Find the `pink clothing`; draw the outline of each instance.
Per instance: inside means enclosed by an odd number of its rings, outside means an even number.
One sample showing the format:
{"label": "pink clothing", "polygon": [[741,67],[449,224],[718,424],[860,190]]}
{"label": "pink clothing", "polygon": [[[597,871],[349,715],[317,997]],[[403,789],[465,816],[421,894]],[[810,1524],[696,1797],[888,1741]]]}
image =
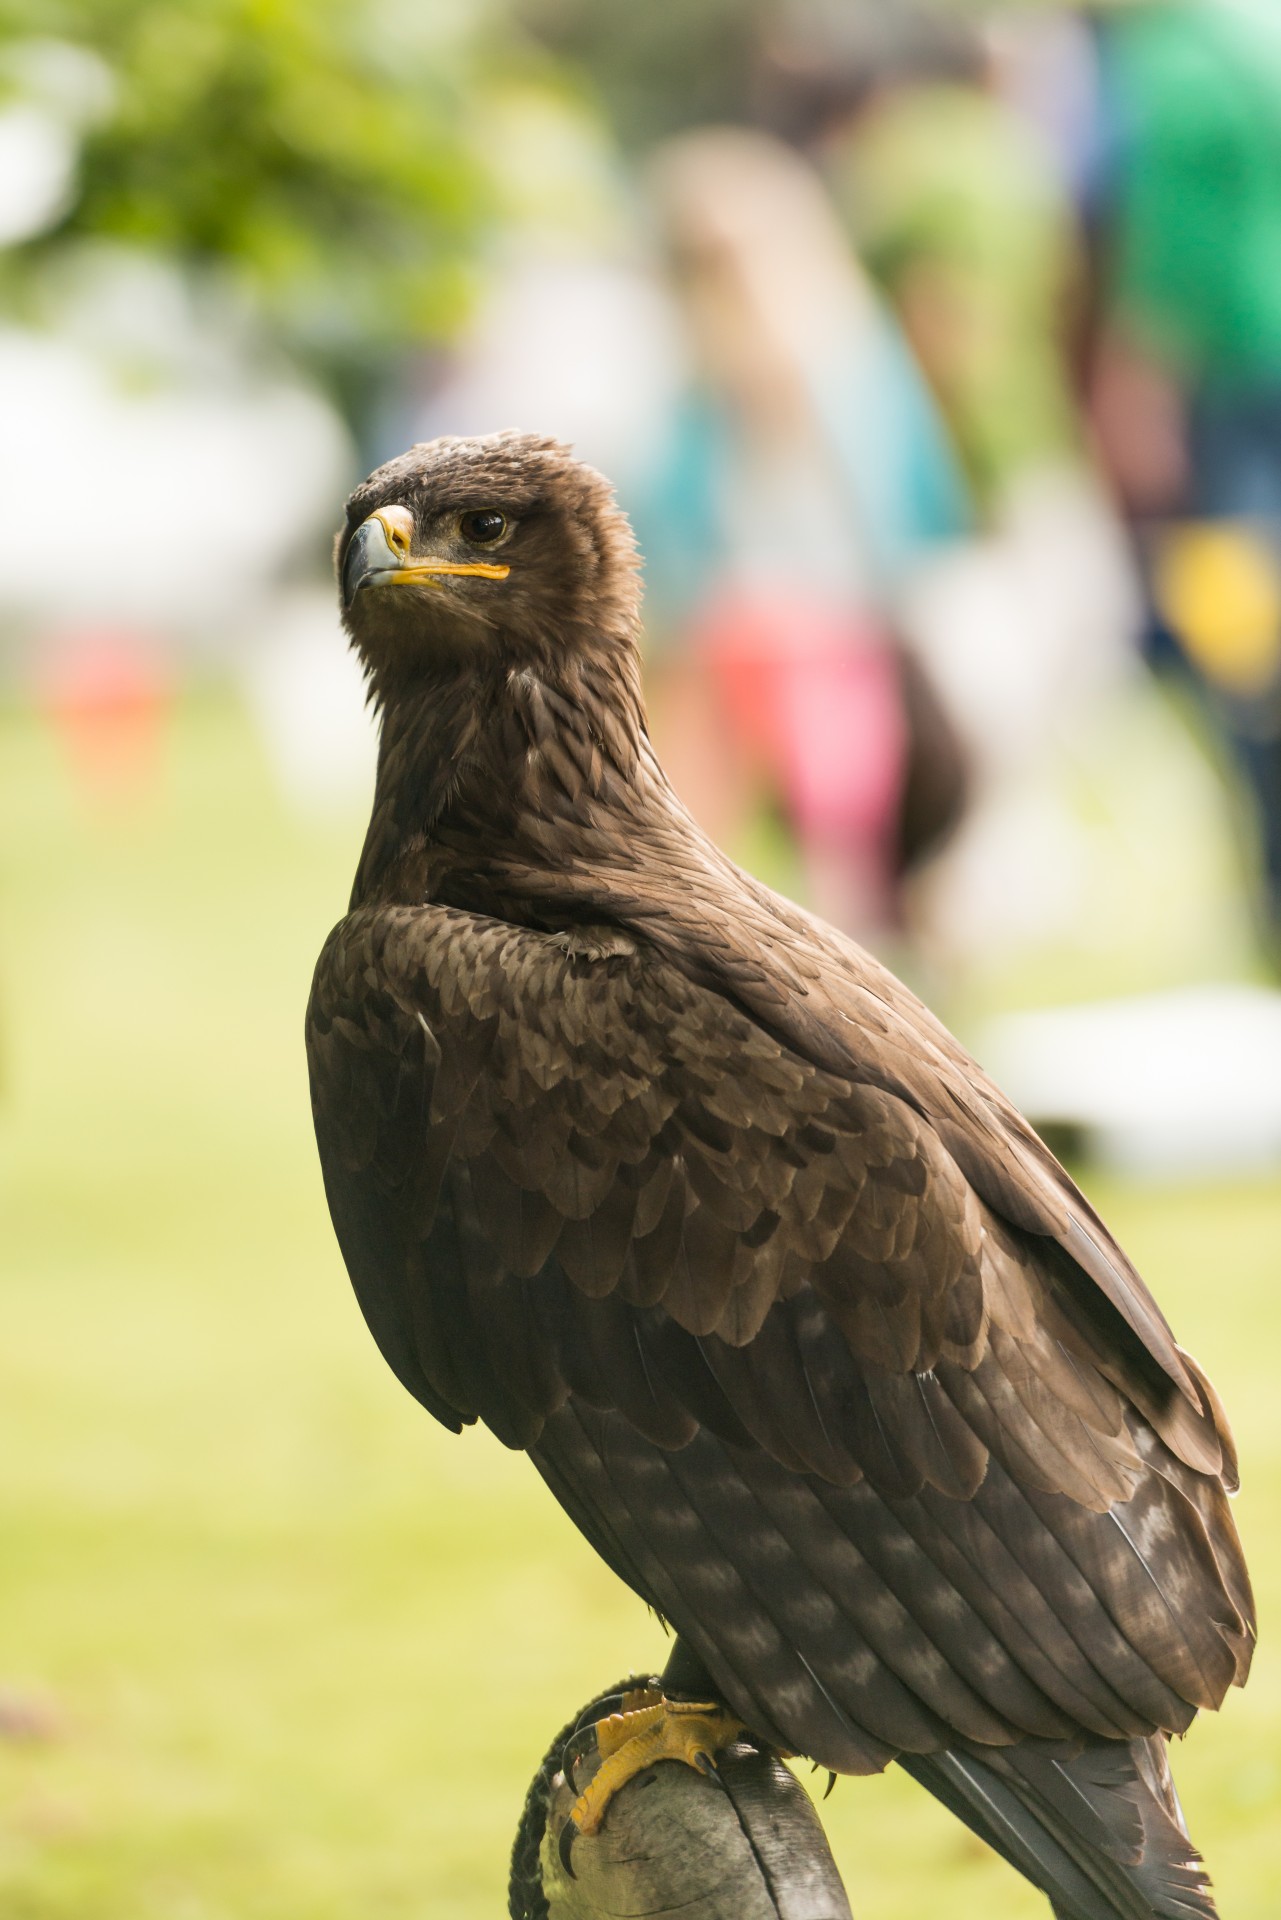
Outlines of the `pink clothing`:
{"label": "pink clothing", "polygon": [[770,779],[801,839],[828,844],[842,840],[869,855],[886,878],[892,863],[907,744],[896,654],[883,635],[862,616],[824,601],[758,592],[713,597],[693,624],[691,642],[707,662],[738,743]]}

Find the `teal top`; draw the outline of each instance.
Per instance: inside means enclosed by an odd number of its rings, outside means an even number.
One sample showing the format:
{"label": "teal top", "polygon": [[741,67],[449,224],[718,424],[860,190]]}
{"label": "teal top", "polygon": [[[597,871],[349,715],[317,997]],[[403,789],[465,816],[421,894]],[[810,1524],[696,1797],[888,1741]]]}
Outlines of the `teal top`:
{"label": "teal top", "polygon": [[[856,349],[808,372],[814,416],[821,423],[835,526],[843,520],[863,591],[882,606],[927,548],[967,531],[971,520],[965,487],[927,389],[892,323],[883,314]],[[720,395],[701,384],[686,389],[660,437],[652,463],[619,490],[634,523],[646,566],[646,604],[657,632],[680,621],[730,569],[745,536],[742,508],[743,454],[735,413]]]}

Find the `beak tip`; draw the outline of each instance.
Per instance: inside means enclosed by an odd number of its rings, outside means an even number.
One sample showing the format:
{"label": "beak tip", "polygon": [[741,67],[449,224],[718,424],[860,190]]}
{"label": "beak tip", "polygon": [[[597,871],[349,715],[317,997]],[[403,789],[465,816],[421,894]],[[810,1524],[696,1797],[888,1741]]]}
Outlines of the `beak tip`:
{"label": "beak tip", "polygon": [[399,563],[388,539],[386,529],[380,517],[376,514],[366,519],[356,530],[349,543],[342,570],[341,589],[344,609],[350,608],[358,591],[373,574],[395,568]]}

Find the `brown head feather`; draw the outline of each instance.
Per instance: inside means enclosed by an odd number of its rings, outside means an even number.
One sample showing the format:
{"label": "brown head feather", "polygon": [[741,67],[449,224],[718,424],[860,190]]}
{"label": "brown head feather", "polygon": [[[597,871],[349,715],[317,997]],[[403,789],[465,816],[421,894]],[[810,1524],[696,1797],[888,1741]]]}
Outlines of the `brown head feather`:
{"label": "brown head feather", "polygon": [[[568,659],[632,651],[637,631],[640,593],[635,541],[608,482],[554,439],[507,432],[474,439],[443,438],[417,445],[377,469],[351,494],[335,550],[339,578],[356,530],[379,509],[402,508],[412,516],[414,557],[495,561],[509,569],[504,579],[450,576],[357,592],[344,608],[345,622],[368,670],[375,699],[383,704],[414,685],[447,679],[460,669],[485,675],[495,667],[554,671]],[[459,529],[468,513],[500,513],[506,525],[497,541],[471,548]]]}

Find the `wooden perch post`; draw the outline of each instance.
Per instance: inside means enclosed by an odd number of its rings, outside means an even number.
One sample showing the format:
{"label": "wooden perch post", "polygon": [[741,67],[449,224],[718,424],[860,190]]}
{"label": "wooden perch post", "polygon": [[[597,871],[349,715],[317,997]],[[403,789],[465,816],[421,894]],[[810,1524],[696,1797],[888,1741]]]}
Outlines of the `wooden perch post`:
{"label": "wooden perch post", "polygon": [[656,1920],[678,1915],[680,1920],[851,1920],[848,1902],[816,1813],[805,1791],[778,1757],[744,1741],[718,1757],[719,1784],[676,1761],[663,1761],[639,1774],[616,1795],[599,1833],[577,1837],[572,1848],[572,1876],[562,1866],[558,1842],[570,1807],[599,1762],[592,1746],[568,1779],[562,1765],[563,1751],[575,1732],[610,1710],[620,1688],[590,1704],[556,1739],[532,1785],[513,1854],[510,1908],[512,1920]]}

